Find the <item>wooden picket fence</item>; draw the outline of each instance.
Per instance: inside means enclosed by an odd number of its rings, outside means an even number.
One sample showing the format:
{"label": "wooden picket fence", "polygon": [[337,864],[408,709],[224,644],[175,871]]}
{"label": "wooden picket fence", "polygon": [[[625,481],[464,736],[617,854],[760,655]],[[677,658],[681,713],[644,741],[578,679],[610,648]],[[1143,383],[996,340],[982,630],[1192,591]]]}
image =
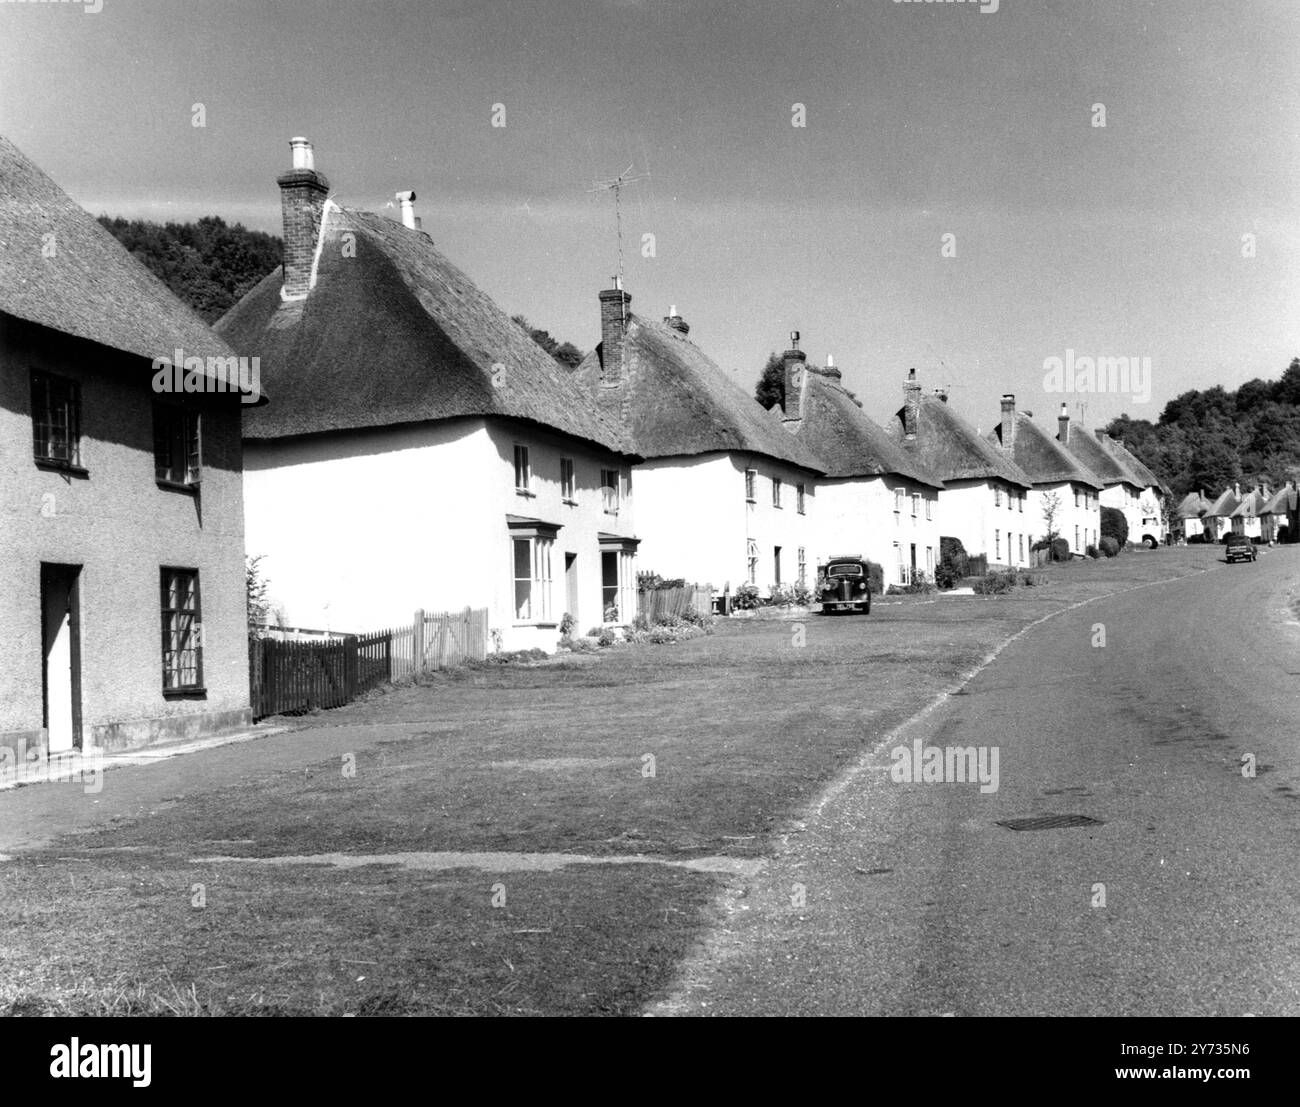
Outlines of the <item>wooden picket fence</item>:
{"label": "wooden picket fence", "polygon": [[660,589],[649,589],[638,591],[637,612],[653,622],[657,616],[665,614],[681,616],[692,610],[700,614],[709,615],[713,608],[713,589],[711,585],[687,585],[683,587]]}
{"label": "wooden picket fence", "polygon": [[374,688],[396,679],[486,658],[489,633],[487,609],[466,609],[462,612],[432,614],[417,610],[410,625],[361,635],[342,635],[327,641],[285,641],[270,637],[249,639],[250,697],[255,719],[275,714],[294,714],[341,706]]}

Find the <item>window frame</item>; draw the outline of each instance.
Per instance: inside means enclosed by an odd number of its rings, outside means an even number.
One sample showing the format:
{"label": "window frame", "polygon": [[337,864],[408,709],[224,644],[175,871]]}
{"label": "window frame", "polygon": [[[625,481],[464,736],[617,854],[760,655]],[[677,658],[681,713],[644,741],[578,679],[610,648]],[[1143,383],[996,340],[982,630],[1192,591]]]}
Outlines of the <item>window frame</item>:
{"label": "window frame", "polygon": [[563,503],[570,506],[576,506],[576,476],[574,459],[561,456],[560,461],[561,473],[560,477],[561,489],[561,498]]}
{"label": "window frame", "polygon": [[621,472],[617,469],[609,469],[601,468],[600,473],[600,483],[602,499],[602,506],[605,514],[617,516],[620,505]]}
{"label": "window frame", "polygon": [[[160,565],[160,630],[162,693],[167,697],[205,695],[203,664],[204,632],[203,628],[200,571],[196,568]],[[171,605],[174,590],[170,585],[184,577],[193,584],[186,597],[192,599],[192,607]],[[181,630],[175,620],[184,616],[191,617],[188,626]],[[180,684],[183,675],[192,668],[193,682]],[[187,653],[193,653],[193,666],[186,666],[181,659]],[[185,635],[183,639],[176,639],[177,634]],[[178,682],[168,684],[173,678]]]}
{"label": "window frame", "polygon": [[532,498],[536,494],[533,489],[529,447],[525,444],[514,443],[514,477],[516,494]]}
{"label": "window frame", "polygon": [[[202,428],[201,413],[181,405],[155,400],[153,406],[154,460],[155,481],[160,487],[194,493],[199,492],[202,481]],[[159,449],[160,437],[165,437],[169,452],[169,463],[166,467],[159,465]],[[174,464],[177,448],[184,457],[180,478],[172,475],[179,467]],[[160,428],[160,420],[166,420],[166,427]],[[166,433],[160,436],[160,429]]]}
{"label": "window frame", "polygon": [[[33,460],[38,467],[82,474],[86,474],[81,445],[83,408],[81,382],[73,378],[33,368],[29,374],[29,396],[32,431]],[[52,452],[54,438],[59,429],[53,413],[56,407],[61,408],[64,416],[62,432],[66,439],[66,457],[60,457]],[[57,405],[52,399],[52,388],[66,390]]]}
{"label": "window frame", "polygon": [[780,477],[776,475],[772,475],[771,479],[772,489],[772,504],[773,508],[778,510],[782,509],[782,481]]}
{"label": "window frame", "polygon": [[745,493],[746,503],[756,504],[756,488],[757,470],[753,468],[747,468],[744,470],[745,482]]}

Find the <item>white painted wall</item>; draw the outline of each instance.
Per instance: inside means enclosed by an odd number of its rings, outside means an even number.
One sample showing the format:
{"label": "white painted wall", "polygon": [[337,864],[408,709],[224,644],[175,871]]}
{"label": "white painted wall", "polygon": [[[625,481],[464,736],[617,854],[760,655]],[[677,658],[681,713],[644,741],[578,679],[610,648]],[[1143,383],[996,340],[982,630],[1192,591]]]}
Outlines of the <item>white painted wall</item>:
{"label": "white painted wall", "polygon": [[1162,543],[1166,533],[1162,522],[1158,496],[1154,488],[1138,489],[1126,483],[1117,483],[1106,486],[1101,495],[1101,506],[1115,507],[1124,512],[1128,525],[1130,542],[1140,543],[1147,534]]}
{"label": "white painted wall", "polygon": [[[796,467],[754,455],[739,453],[712,453],[703,455],[657,459],[640,464],[634,470],[641,542],[639,566],[668,578],[683,577],[693,583],[710,584],[720,592],[729,585],[732,591],[748,580],[748,541],[754,541],[758,550],[756,582],[765,593],[776,581],[775,548],[781,546],[781,580],[788,585],[798,578],[798,549],[804,548],[808,584],[815,580],[816,525],[821,506],[814,476]],[[756,471],[753,503],[746,501],[745,471],[750,467]],[[782,482],[781,508],[773,506],[772,478]],[[797,511],[797,485],[805,485],[805,512]]]}
{"label": "white painted wall", "polygon": [[982,479],[945,481],[945,490],[939,493],[940,528],[942,535],[956,537],[961,540],[968,554],[987,556],[990,567],[995,565],[1007,567],[1031,564],[1030,546],[1033,540],[1043,535],[1045,528],[1028,490],[1015,489],[1016,496],[1008,496],[1010,485]]}
{"label": "white painted wall", "polygon": [[[940,555],[939,540],[942,530],[938,490],[894,475],[823,480],[818,484],[817,563],[822,565],[833,556],[861,555],[883,567],[886,585],[908,583],[912,561],[912,547],[916,546],[916,568],[931,579]],[[903,500],[900,511],[896,494],[901,489]]]}
{"label": "white painted wall", "polygon": [[1038,527],[1033,533],[1036,541],[1044,536],[1049,530],[1043,513],[1048,496],[1054,494],[1060,500],[1055,522],[1057,533],[1068,542],[1072,554],[1084,555],[1088,546],[1097,544],[1100,537],[1100,494],[1094,489],[1080,483],[1066,481],[1049,484],[1035,485],[1025,512]]}
{"label": "white painted wall", "polygon": [[[365,632],[408,623],[417,607],[431,612],[486,607],[506,649],[554,648],[566,602],[564,551],[578,553],[580,619],[593,624],[601,621],[599,533],[631,534],[632,500],[624,497],[617,516],[605,515],[599,484],[600,468],[628,468],[616,456],[524,424],[471,419],[269,443],[245,442],[245,526],[248,553],[265,555],[261,568],[288,625],[336,631]],[[512,548],[507,514],[561,524],[552,550],[551,625],[516,624]],[[533,495],[520,496],[514,486],[514,442],[529,446]],[[559,457],[574,458],[577,493],[573,506],[561,502]]]}

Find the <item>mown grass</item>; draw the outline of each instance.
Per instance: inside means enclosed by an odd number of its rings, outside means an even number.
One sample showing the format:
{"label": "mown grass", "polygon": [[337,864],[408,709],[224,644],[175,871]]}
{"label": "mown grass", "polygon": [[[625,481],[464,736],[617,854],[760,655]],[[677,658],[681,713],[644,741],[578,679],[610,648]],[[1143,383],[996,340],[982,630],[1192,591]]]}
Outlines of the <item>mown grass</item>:
{"label": "mown grass", "polygon": [[[1160,553],[1045,568],[1043,586],[994,597],[911,597],[862,617],[728,621],[712,636],[672,645],[627,647],[537,664],[460,670],[304,721],[304,767],[190,795],[149,815],[0,864],[0,1012],[98,1014],[628,1014],[669,988],[675,966],[707,922],[718,877],[652,864],[575,866],[554,872],[415,871],[376,864],[353,869],[197,861],[202,858],[456,850],[757,857],[827,782],[1024,624],[1079,598],[1201,567],[1197,558]],[[355,727],[359,736],[375,723],[397,738],[360,747],[350,759],[319,760],[309,753],[315,727]],[[494,885],[504,888],[505,905],[493,907]]]}

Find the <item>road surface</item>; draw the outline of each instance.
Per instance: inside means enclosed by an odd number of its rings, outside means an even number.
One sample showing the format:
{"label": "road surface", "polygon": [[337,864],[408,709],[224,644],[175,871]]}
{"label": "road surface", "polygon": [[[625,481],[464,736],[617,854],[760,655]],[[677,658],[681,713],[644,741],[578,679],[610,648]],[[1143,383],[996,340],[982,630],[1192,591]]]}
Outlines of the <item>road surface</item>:
{"label": "road surface", "polygon": [[[1300,1015],[1300,626],[1285,609],[1286,592],[1300,577],[1300,550],[1292,547],[1169,583],[1150,585],[1075,608],[1027,630],[964,687],[841,781],[761,877],[729,898],[723,921],[660,1014],[901,1015]],[[982,791],[978,783],[905,783],[892,780],[890,748],[921,746],[999,749],[997,790]],[[1073,828],[1012,831],[999,822],[1050,814],[1079,814],[1098,822]]]}

